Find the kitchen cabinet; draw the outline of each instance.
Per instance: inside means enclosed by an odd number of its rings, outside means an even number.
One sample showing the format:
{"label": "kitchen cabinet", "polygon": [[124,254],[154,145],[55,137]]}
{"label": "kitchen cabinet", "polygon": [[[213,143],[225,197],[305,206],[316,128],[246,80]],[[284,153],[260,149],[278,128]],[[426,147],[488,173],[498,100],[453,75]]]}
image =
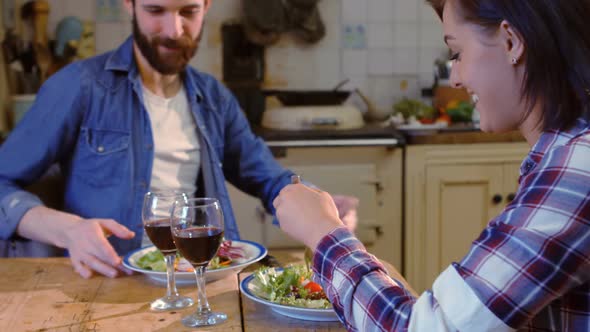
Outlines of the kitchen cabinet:
{"label": "kitchen cabinet", "polygon": [[[369,146],[354,147],[306,147],[280,148],[277,159],[282,165],[301,175],[303,179],[331,193],[355,196],[360,199],[358,214],[359,221],[357,235],[371,253],[401,268],[402,231],[402,149],[389,146]],[[228,185],[233,208],[240,230],[242,238],[259,242],[270,248],[300,248],[302,244],[286,236],[277,226],[273,225],[273,217],[265,212],[259,200],[243,193],[232,186]]]}
{"label": "kitchen cabinet", "polygon": [[430,145],[412,145],[407,148],[405,163],[406,167],[405,202],[406,213],[405,224],[405,274],[409,282],[419,292],[430,288],[438,275],[450,264],[461,259],[468,251],[471,244],[479,235],[490,219],[500,213],[517,189],[520,164],[529,150],[527,143],[517,143]]}

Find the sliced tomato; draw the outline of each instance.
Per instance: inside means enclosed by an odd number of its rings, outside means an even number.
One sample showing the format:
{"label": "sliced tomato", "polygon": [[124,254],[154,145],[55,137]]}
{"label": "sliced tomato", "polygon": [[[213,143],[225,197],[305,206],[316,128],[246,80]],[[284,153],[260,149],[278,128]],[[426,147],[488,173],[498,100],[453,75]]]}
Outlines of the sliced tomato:
{"label": "sliced tomato", "polygon": [[219,265],[222,266],[227,266],[231,265],[232,261],[232,259],[228,257],[219,256]]}
{"label": "sliced tomato", "polygon": [[323,291],[322,287],[318,284],[314,282],[310,281],[303,287],[307,290],[312,293],[319,292]]}

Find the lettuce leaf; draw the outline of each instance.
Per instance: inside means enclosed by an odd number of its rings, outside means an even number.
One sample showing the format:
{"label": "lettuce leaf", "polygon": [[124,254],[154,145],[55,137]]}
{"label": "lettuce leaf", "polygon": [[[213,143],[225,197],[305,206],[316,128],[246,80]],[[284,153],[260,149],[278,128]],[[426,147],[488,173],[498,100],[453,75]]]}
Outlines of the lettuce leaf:
{"label": "lettuce leaf", "polygon": [[137,260],[137,265],[144,269],[156,271],[161,272],[166,272],[166,265],[163,254],[158,250],[154,250],[144,255]]}
{"label": "lettuce leaf", "polygon": [[254,277],[251,283],[251,291],[257,296],[269,301],[285,305],[316,309],[328,309],[332,308],[331,303],[325,299],[314,300],[306,299],[307,291],[303,286],[303,282],[311,280],[312,272],[304,266],[294,265],[296,266],[289,266],[281,270],[270,267],[263,267],[254,272]]}

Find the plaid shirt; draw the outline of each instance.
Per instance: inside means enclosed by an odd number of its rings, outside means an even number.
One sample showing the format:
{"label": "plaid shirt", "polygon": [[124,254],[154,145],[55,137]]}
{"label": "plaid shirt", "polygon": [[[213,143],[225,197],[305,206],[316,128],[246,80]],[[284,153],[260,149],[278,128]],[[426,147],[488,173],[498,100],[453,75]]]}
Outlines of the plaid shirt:
{"label": "plaid shirt", "polygon": [[350,232],[343,228],[336,229],[321,241],[314,257],[314,271],[341,320],[350,331],[390,330],[437,331],[590,331],[590,124],[584,120],[578,120],[575,126],[567,131],[544,132],[521,166],[520,186],[515,199],[484,230],[461,262],[452,264],[436,280],[431,290],[427,291],[418,298],[413,297],[396,282],[388,277],[383,267]]}

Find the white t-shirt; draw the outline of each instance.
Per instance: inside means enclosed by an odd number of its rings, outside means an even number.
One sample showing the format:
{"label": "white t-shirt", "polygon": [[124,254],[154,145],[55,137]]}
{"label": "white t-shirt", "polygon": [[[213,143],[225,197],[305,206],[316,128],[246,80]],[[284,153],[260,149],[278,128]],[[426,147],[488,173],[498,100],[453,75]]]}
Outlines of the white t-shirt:
{"label": "white t-shirt", "polygon": [[[150,190],[175,190],[187,193],[190,197],[196,192],[196,184],[200,163],[200,148],[195,121],[189,109],[188,100],[184,86],[175,97],[165,98],[154,94],[142,85],[144,103],[150,118],[154,144],[154,158],[152,170]],[[145,235],[141,245],[148,244],[145,240]]]}

